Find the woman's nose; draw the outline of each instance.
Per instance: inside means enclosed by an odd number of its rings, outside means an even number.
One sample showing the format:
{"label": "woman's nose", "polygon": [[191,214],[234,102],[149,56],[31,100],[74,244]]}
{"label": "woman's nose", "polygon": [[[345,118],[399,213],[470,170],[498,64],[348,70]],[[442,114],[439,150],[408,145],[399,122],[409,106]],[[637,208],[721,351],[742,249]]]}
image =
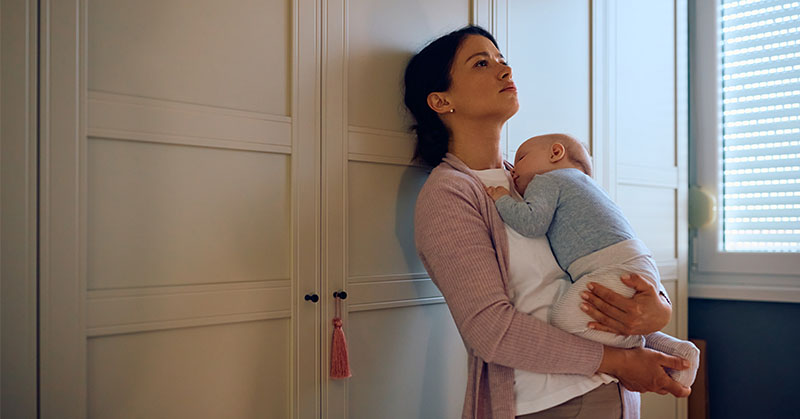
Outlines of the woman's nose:
{"label": "woman's nose", "polygon": [[512,77],[512,71],[511,67],[506,64],[504,64],[499,76],[500,79],[511,79]]}

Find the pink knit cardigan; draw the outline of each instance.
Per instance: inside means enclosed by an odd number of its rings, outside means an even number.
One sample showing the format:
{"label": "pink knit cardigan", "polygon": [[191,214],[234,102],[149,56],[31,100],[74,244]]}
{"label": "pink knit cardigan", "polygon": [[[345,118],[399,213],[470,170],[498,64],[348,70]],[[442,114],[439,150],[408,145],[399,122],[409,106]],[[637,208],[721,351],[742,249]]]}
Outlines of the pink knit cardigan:
{"label": "pink knit cardigan", "polygon": [[[504,224],[476,174],[449,152],[442,163],[433,170],[418,196],[415,212],[415,240],[419,256],[430,276],[443,295],[468,352],[468,378],[462,418],[479,418],[510,419],[515,417],[514,368],[534,372],[591,375],[597,371],[603,355],[602,345],[564,332],[530,315],[517,311],[508,297],[508,243]],[[623,390],[623,419],[639,418],[639,394]]]}

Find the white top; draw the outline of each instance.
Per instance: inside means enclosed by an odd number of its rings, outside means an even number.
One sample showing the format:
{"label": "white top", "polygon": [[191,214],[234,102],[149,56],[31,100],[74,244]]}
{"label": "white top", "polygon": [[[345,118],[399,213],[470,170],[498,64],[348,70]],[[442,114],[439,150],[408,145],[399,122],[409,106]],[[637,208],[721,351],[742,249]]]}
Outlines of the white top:
{"label": "white top", "polygon": [[[558,265],[545,236],[534,238],[525,238],[506,224],[509,250],[510,299],[518,311],[530,314],[547,323],[551,306],[570,284],[565,274]],[[590,391],[603,384],[617,381],[614,377],[604,374],[596,374],[590,377],[568,374],[544,374],[515,369],[515,383],[516,415],[522,415],[541,411],[560,404]],[[502,186],[509,188],[514,198],[519,199],[519,195],[512,186],[509,174],[503,169],[488,169],[474,172],[486,186]]]}

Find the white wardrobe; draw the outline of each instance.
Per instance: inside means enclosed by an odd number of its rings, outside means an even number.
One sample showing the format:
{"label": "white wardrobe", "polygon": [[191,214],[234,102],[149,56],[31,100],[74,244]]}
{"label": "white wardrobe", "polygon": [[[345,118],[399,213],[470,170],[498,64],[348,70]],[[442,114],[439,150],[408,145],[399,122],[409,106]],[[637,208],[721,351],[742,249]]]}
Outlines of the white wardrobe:
{"label": "white wardrobe", "polygon": [[[466,354],[446,306],[416,256],[413,240],[413,207],[426,171],[409,164],[413,145],[401,100],[402,71],[410,55],[438,35],[472,22],[491,29],[513,68],[522,109],[508,124],[503,144],[511,160],[518,144],[534,134],[566,131],[590,143],[598,179],[617,201],[654,254],[674,305],[674,318],[664,331],[686,338],[687,21],[685,0],[240,0],[62,0],[3,2],[6,11],[17,7],[39,26],[25,29],[39,39],[27,46],[27,59],[38,64],[22,73],[38,109],[39,167],[9,166],[40,182],[26,180],[20,193],[38,202],[38,225],[23,227],[38,240],[39,406],[42,418],[459,418],[465,386]],[[353,378],[335,381],[327,377],[335,291],[346,291],[344,318]],[[686,401],[652,394],[644,397],[643,418],[686,418]],[[36,304],[7,305],[3,314],[36,315]],[[33,273],[12,287],[22,293],[37,283]],[[29,412],[30,406],[3,403],[4,412]],[[12,353],[27,343],[3,341]],[[12,384],[3,384],[4,401]]]}

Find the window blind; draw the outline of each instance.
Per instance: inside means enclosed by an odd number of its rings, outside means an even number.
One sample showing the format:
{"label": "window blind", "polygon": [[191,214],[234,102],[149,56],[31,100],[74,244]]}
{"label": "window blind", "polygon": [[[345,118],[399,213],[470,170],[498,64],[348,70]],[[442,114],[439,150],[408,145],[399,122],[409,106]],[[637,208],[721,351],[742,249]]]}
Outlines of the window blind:
{"label": "window blind", "polygon": [[800,252],[800,1],[753,0],[731,1],[722,0],[721,15],[722,125],[722,236],[723,250],[729,252]]}

